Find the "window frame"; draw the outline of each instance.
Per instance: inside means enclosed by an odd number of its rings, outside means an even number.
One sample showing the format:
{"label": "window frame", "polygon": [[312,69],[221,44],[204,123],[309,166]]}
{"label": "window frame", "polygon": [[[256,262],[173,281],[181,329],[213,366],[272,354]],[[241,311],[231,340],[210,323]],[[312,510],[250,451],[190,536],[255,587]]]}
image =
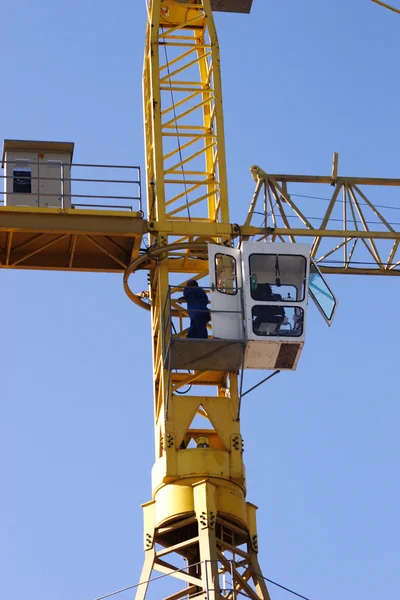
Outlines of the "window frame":
{"label": "window frame", "polygon": [[[308,281],[308,287],[309,295],[314,302],[317,308],[328,326],[332,326],[333,319],[338,305],[338,301],[332,290],[320,270],[317,264],[311,256],[310,265],[310,269]],[[322,282],[326,289],[329,293],[332,298],[333,303],[333,307],[329,316],[323,306],[318,297],[312,289],[313,285],[312,279],[312,275],[317,275]]]}
{"label": "window frame", "polygon": [[[285,338],[297,338],[301,337],[304,333],[304,322],[305,312],[304,308],[299,306],[295,306],[291,304],[278,304],[256,304],[251,307],[251,327],[253,334],[262,339],[269,339],[278,337]],[[282,332],[268,335],[256,332],[254,328],[254,309],[258,306],[269,307],[273,307],[275,306],[280,308],[297,309],[301,310],[302,314],[301,316],[302,320],[301,330],[296,334],[293,333],[294,330],[285,330],[285,332],[282,336]]]}
{"label": "window frame", "polygon": [[[230,254],[226,254],[221,252],[219,252],[214,255],[214,268],[215,284],[215,288],[219,293],[224,294],[230,296],[234,296],[238,294],[238,289],[239,289],[238,285],[237,266],[237,259]],[[234,282],[235,284],[234,291],[230,292],[224,291],[219,289],[218,285],[217,268],[217,257],[229,257],[234,263]]]}
{"label": "window frame", "polygon": [[[32,194],[32,169],[30,168],[19,167],[15,167],[12,172],[13,182],[13,194]],[[22,182],[20,181],[26,179],[26,185],[29,185],[29,191],[16,190],[16,186],[17,182]],[[26,173],[26,177],[21,175]]]}
{"label": "window frame", "polygon": [[[251,267],[251,260],[253,256],[275,257],[278,256],[278,258],[283,257],[295,257],[302,258],[304,262],[303,290],[302,298],[297,299],[293,299],[289,302],[303,302],[306,296],[307,278],[307,257],[301,254],[295,254],[261,253],[253,253],[248,256],[249,274],[249,283],[250,293],[251,299],[255,302],[283,302],[286,300],[282,298],[281,301],[274,300],[268,301],[259,300],[254,298],[252,289],[251,288],[251,276],[252,272]],[[293,288],[297,287],[293,284],[282,284],[289,286],[289,285]],[[264,282],[272,286],[277,284],[268,282]]]}

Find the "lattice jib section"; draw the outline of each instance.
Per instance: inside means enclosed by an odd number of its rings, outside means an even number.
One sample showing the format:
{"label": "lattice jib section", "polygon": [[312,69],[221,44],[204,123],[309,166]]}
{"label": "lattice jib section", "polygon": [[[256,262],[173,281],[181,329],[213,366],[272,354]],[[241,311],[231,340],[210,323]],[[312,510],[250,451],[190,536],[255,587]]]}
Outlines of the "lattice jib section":
{"label": "lattice jib section", "polygon": [[257,180],[255,193],[251,204],[246,223],[266,230],[253,238],[260,241],[267,238],[280,242],[305,242],[310,244],[311,254],[324,272],[387,275],[400,275],[400,207],[398,200],[400,180],[341,177],[334,181],[328,177],[265,174]]}
{"label": "lattice jib section", "polygon": [[226,174],[218,48],[212,22],[212,16],[202,2],[184,5],[174,2],[162,2],[158,36],[160,119],[162,150],[162,173],[156,172],[158,189],[163,177],[165,220],[218,222],[228,219]]}

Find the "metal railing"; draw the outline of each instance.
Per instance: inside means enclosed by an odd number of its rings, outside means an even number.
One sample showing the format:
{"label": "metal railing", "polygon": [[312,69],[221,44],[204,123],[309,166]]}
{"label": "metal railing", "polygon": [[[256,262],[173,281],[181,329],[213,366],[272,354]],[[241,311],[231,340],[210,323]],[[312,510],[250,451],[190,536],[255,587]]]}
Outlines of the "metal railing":
{"label": "metal railing", "polygon": [[[182,307],[178,306],[178,300],[183,297],[185,286],[169,286],[167,295],[161,316],[161,325],[164,331],[163,342],[163,354],[165,359],[167,355],[170,345],[172,339],[186,337],[190,319],[187,307]],[[240,314],[243,322],[243,339],[245,339],[244,306],[243,288],[237,288],[237,291],[240,295],[240,309],[236,310],[222,309],[224,310],[217,310],[209,308],[203,309],[190,309],[190,313],[204,314],[209,313],[210,319],[207,323],[207,327],[209,334],[209,339],[213,338],[213,332],[212,328],[213,320],[213,316],[217,314]],[[195,289],[202,289],[207,293],[211,292],[213,288],[209,286],[199,286]],[[180,296],[175,295],[180,294]]]}
{"label": "metal railing", "polygon": [[[139,166],[125,165],[112,165],[81,163],[67,163],[59,161],[34,161],[18,159],[3,162],[7,170],[7,164],[14,165],[13,173],[0,175],[0,179],[4,179],[4,190],[0,192],[0,204],[14,206],[29,206],[105,210],[122,210],[142,213],[141,170]],[[30,192],[14,191],[16,179],[28,182],[30,187]],[[128,170],[134,174],[131,179],[119,178],[111,172]],[[56,176],[41,175],[44,169],[55,169]],[[46,182],[56,188],[54,191],[40,191],[45,186]],[[72,176],[72,170],[85,169],[82,176]],[[117,185],[120,193],[116,194],[114,190]],[[93,176],[99,171],[101,176]],[[16,176],[17,169],[21,174]],[[7,185],[11,179],[11,186]],[[26,203],[22,200],[26,197]],[[98,201],[106,200],[106,203]],[[59,186],[53,183],[58,182]]]}

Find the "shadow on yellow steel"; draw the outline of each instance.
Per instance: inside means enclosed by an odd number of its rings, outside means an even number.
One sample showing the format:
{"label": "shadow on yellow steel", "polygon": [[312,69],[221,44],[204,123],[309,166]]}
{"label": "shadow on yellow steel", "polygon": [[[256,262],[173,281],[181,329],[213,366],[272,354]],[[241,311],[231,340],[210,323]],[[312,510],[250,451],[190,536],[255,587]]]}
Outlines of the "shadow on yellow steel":
{"label": "shadow on yellow steel", "polygon": [[138,256],[142,237],[147,229],[142,213],[110,210],[93,210],[14,207],[0,207],[0,268],[40,269],[102,272],[123,272],[134,259]]}

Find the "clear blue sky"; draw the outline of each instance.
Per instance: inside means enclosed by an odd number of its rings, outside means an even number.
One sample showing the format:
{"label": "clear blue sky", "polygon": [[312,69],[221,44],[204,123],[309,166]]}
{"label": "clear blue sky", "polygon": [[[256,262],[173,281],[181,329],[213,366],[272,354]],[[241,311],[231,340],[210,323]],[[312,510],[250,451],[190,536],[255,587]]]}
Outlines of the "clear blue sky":
{"label": "clear blue sky", "polygon": [[[1,271],[1,396],[0,455],[2,487],[0,499],[0,567],[1,595],[8,600],[88,600],[138,581],[143,559],[141,503],[151,499],[150,470],[153,463],[152,380],[149,319],[123,294],[122,276],[13,271]],[[331,277],[330,282],[341,301],[333,328],[327,329],[315,309],[310,311],[306,346],[297,373],[283,374],[245,399],[242,417],[249,500],[259,505],[260,558],[266,575],[316,600],[396,598],[398,593],[400,487],[398,477],[399,433],[399,283],[397,279]],[[400,17],[365,0],[320,2],[255,0],[251,16],[217,15],[222,55],[224,99],[232,221],[243,221],[253,189],[248,167],[256,162],[268,171],[329,174],[333,150],[340,153],[340,174],[399,177],[398,62],[400,47]],[[146,17],[144,0],[72,0],[66,3],[20,0],[2,6],[2,87],[0,95],[0,138],[74,140],[78,162],[143,163],[141,79]],[[271,587],[272,600],[289,597]]]}

